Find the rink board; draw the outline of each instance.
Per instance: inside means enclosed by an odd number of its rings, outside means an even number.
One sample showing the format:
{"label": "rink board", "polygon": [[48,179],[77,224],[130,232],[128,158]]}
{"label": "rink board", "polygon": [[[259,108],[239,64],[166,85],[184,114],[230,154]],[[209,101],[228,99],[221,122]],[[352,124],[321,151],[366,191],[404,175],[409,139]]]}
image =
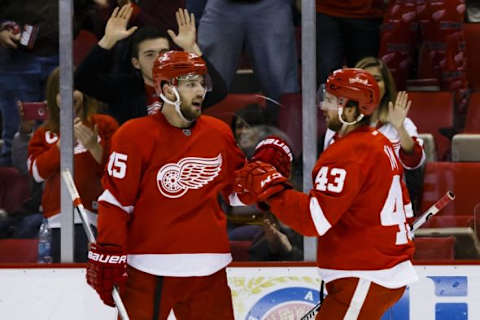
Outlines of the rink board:
{"label": "rink board", "polygon": [[[44,268],[20,266],[14,267],[1,266],[0,271],[0,319],[23,320],[31,319],[42,320],[87,319],[92,320],[115,319],[116,310],[102,305],[95,292],[85,284],[85,270],[77,265],[68,265],[60,267],[56,264],[55,268]],[[319,298],[318,290],[320,282],[316,268],[312,266],[290,266],[283,264],[280,268],[271,265],[262,266],[258,264],[245,264],[241,266],[236,266],[228,268],[228,276],[233,298],[236,320],[278,320],[297,319],[317,303]],[[420,280],[409,287],[402,299],[384,316],[383,320],[467,320],[480,319],[480,265],[416,265]]]}

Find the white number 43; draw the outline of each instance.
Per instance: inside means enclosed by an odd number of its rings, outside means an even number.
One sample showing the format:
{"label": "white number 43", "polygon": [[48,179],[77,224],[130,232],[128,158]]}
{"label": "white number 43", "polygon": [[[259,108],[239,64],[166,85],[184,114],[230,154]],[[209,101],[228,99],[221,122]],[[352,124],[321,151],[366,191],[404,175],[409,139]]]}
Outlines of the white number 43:
{"label": "white number 43", "polygon": [[126,163],[128,156],[125,154],[114,152],[112,152],[110,156],[107,169],[108,169],[108,173],[109,175],[119,179],[123,179],[125,177],[127,168]]}
{"label": "white number 43", "polygon": [[[347,173],[345,169],[339,168],[332,168],[329,173],[329,167],[323,166],[319,171],[316,177],[315,182],[315,188],[320,191],[327,191],[338,193],[342,192],[344,185],[344,181]],[[328,174],[333,178],[333,183],[328,183]]]}

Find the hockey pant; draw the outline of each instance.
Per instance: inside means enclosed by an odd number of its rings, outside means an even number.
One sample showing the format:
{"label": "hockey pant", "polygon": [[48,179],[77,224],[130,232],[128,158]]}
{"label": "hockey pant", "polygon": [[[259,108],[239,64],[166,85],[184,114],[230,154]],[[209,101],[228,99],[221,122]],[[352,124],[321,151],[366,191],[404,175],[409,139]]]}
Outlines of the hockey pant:
{"label": "hockey pant", "polygon": [[315,319],[318,320],[342,320],[346,319],[369,320],[379,320],[385,312],[401,298],[405,290],[405,286],[394,289],[387,288],[365,279],[353,278],[341,278],[327,283],[326,287],[328,294],[324,300]]}
{"label": "hockey pant", "polygon": [[177,320],[214,320],[221,319],[234,320],[231,292],[228,286],[225,268],[209,276],[195,277],[165,277],[152,275],[128,266],[128,277],[125,289],[120,293],[130,318],[137,320],[166,320],[172,309]]}

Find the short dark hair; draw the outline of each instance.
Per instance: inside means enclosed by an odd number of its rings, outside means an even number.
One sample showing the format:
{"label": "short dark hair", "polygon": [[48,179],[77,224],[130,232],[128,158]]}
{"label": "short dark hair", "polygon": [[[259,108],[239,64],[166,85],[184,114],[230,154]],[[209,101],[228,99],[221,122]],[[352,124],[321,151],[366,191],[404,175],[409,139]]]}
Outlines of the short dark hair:
{"label": "short dark hair", "polygon": [[158,29],[151,27],[144,27],[137,30],[133,35],[130,41],[130,56],[133,57],[138,58],[138,53],[140,43],[146,40],[151,40],[161,38],[166,39],[171,47],[171,44],[168,35],[164,32]]}

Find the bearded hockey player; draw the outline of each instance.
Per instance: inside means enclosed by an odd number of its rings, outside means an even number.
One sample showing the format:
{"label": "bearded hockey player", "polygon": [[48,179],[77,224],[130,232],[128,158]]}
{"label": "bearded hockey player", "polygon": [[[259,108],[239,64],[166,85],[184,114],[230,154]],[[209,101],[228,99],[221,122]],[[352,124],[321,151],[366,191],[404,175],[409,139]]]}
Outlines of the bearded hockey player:
{"label": "bearded hockey player", "polygon": [[340,69],[329,76],[326,86],[326,96],[322,105],[328,127],[336,132],[334,143],[322,153],[312,172],[313,189],[307,194],[292,190],[280,172],[270,164],[260,161],[253,161],[236,173],[235,190],[241,199],[267,203],[272,213],[295,230],[305,235],[318,237],[317,261],[321,278],[325,281],[328,294],[315,319],[377,319],[402,296],[406,285],[416,280],[417,276],[411,262],[414,248],[406,218],[414,216],[406,188],[401,178],[403,170],[389,140],[375,129],[369,127],[369,116],[379,105],[379,88],[374,78],[366,71],[359,69]]}

